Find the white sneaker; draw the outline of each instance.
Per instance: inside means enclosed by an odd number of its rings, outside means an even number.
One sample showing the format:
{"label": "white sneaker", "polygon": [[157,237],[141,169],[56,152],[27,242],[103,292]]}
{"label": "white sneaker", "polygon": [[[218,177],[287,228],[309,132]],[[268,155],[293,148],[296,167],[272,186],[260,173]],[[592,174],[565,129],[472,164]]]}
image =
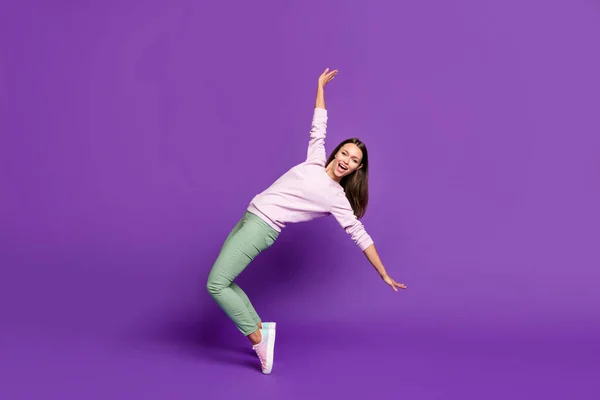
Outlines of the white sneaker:
{"label": "white sneaker", "polygon": [[274,358],[274,348],[276,333],[275,326],[277,325],[273,322],[267,324],[263,323],[263,330],[261,328],[262,340],[259,344],[252,346],[253,349],[256,353],[261,363],[262,374],[271,374]]}

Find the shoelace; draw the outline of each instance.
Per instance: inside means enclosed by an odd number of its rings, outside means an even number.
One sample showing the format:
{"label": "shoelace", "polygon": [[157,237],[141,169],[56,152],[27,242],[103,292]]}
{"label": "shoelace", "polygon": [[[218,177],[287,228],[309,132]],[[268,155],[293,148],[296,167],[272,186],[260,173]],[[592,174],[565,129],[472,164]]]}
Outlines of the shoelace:
{"label": "shoelace", "polygon": [[266,359],[264,359],[257,347],[254,350],[258,357],[261,363],[262,368],[265,368],[266,366]]}

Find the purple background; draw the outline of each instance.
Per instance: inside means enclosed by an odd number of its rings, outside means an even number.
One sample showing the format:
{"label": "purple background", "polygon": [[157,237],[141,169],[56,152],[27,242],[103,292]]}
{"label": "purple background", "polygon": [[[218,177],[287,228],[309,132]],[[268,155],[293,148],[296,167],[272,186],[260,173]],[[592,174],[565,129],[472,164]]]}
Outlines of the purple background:
{"label": "purple background", "polygon": [[[124,2],[6,2],[0,9],[0,399],[251,398],[340,398],[349,394],[420,399],[599,398],[600,274],[600,56],[600,4],[595,1],[474,0],[401,2],[333,1],[205,2],[140,0]],[[339,75],[325,90],[329,115],[328,148],[353,135],[367,142],[371,159],[371,203],[364,222],[392,276],[409,288],[396,294],[379,279],[357,247],[331,218],[288,227],[273,247],[258,258],[238,280],[265,319],[279,322],[274,375],[262,376],[247,343],[205,291],[206,276],[227,233],[239,219],[250,199],[305,156],[317,78],[325,67],[340,69]]]}

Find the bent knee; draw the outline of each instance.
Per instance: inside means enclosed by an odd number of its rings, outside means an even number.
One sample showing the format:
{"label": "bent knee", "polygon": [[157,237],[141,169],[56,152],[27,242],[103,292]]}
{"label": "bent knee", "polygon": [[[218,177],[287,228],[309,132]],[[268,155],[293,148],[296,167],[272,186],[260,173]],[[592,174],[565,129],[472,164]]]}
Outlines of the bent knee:
{"label": "bent knee", "polygon": [[208,278],[206,285],[207,292],[212,296],[216,295],[221,290],[219,286],[213,280],[209,279]]}
{"label": "bent knee", "polygon": [[223,290],[227,285],[221,283],[217,280],[209,276],[206,283],[206,288],[209,294],[214,297],[215,296],[221,293]]}

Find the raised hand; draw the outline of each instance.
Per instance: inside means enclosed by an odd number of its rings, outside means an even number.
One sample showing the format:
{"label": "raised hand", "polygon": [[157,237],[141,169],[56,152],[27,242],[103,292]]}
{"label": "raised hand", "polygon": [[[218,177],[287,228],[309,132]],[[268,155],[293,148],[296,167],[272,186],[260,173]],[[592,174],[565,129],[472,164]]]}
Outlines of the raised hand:
{"label": "raised hand", "polygon": [[406,285],[398,283],[394,280],[388,275],[387,274],[382,277],[382,278],[384,281],[386,283],[391,286],[393,290],[397,292],[398,290],[398,288],[405,289],[406,289]]}
{"label": "raised hand", "polygon": [[319,87],[322,88],[333,79],[334,79],[338,72],[338,70],[334,70],[330,72],[329,73],[329,68],[326,68],[324,72],[319,76],[318,83]]}

